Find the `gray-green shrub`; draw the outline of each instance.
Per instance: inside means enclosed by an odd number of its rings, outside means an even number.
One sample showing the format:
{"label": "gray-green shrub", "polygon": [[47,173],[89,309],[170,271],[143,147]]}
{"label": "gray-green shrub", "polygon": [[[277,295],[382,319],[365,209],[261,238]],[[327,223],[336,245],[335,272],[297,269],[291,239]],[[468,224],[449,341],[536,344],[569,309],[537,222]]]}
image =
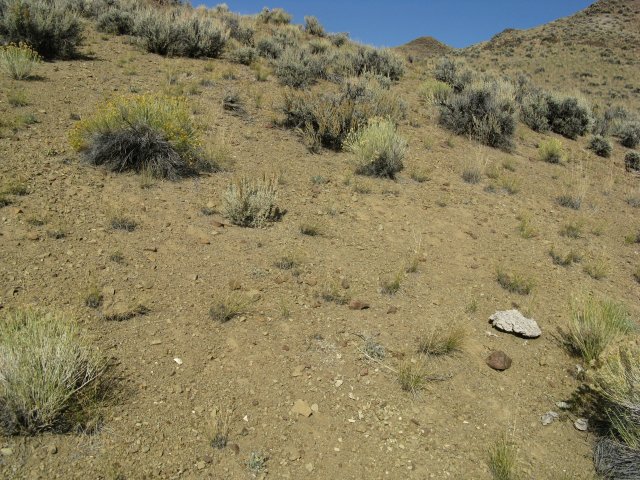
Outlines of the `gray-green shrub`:
{"label": "gray-green shrub", "polygon": [[568,96],[561,96],[553,94],[548,96],[548,119],[551,130],[570,139],[574,139],[587,133],[592,123],[592,115],[590,107],[584,99]]}
{"label": "gray-green shrub", "polygon": [[629,121],[622,124],[618,133],[622,145],[628,148],[636,148],[640,143],[640,121]]}
{"label": "gray-green shrub", "polygon": [[277,59],[275,66],[275,74],[281,84],[295,88],[305,88],[317,82],[317,80],[326,76],[328,64],[328,58],[320,55],[312,55],[307,49],[289,48]]}
{"label": "gray-green shrub", "polygon": [[439,122],[446,128],[459,135],[469,135],[484,144],[509,151],[513,148],[513,136],[517,122],[516,105],[513,90],[510,84],[502,81],[484,81],[468,86],[458,93],[454,93],[445,98],[439,106],[440,112]]}
{"label": "gray-green shrub", "polygon": [[83,38],[83,27],[77,14],[72,11],[66,3],[43,0],[0,0],[0,43],[27,43],[43,57],[48,59],[55,58],[71,58],[77,54],[77,49]]}
{"label": "gray-green shrub", "polygon": [[129,12],[117,9],[111,9],[99,16],[96,23],[96,29],[101,32],[119,35],[129,35],[133,33],[134,29],[134,16]]}
{"label": "gray-green shrub", "polygon": [[284,50],[281,44],[272,37],[265,37],[258,40],[255,47],[259,56],[270,59],[278,59]]}
{"label": "gray-green shrub", "polygon": [[405,68],[404,63],[401,58],[391,51],[384,49],[378,49],[371,47],[359,45],[355,52],[351,52],[346,56],[353,69],[353,73],[358,76],[368,73],[384,76],[394,81],[400,80],[404,74]]}
{"label": "gray-green shrub", "polygon": [[304,19],[305,23],[304,27],[306,32],[312,35],[322,37],[326,35],[324,28],[321,24],[319,20],[314,16],[305,16]]}
{"label": "gray-green shrub", "polygon": [[265,7],[260,13],[257,17],[258,21],[271,24],[280,25],[289,24],[292,19],[292,15],[280,8],[270,9]]}
{"label": "gray-green shrub", "polygon": [[250,65],[255,60],[257,56],[257,52],[255,48],[251,47],[240,47],[229,53],[229,59],[233,62],[245,65]]}
{"label": "gray-green shrub", "polygon": [[610,157],[612,150],[612,146],[610,142],[605,138],[599,135],[594,135],[590,140],[588,148],[593,151],[596,155],[607,158]]}
{"label": "gray-green shrub", "polygon": [[347,138],[344,145],[345,149],[355,155],[356,173],[365,175],[394,178],[396,174],[403,169],[403,161],[407,145],[406,140],[398,135],[394,122],[388,119],[375,118],[369,121],[367,126],[351,133]]}
{"label": "gray-green shrub", "polygon": [[625,167],[626,171],[636,172],[640,172],[640,153],[634,151],[628,152],[625,156]]}

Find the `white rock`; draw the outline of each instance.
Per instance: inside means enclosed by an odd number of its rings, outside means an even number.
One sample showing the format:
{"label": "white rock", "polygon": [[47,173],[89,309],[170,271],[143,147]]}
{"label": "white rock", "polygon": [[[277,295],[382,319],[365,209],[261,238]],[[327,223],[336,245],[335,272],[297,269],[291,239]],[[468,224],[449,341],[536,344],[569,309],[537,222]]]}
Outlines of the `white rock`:
{"label": "white rock", "polygon": [[541,335],[541,331],[535,320],[524,317],[519,311],[514,309],[515,310],[499,311],[493,314],[490,318],[492,325],[497,329],[505,332],[512,333],[528,338],[536,338]]}
{"label": "white rock", "polygon": [[541,416],[541,424],[545,426],[550,424],[554,422],[559,416],[559,414],[553,411],[550,411]]}
{"label": "white rock", "polygon": [[179,357],[176,357],[173,359],[176,364],[181,365],[183,364],[182,358],[181,360]]}
{"label": "white rock", "polygon": [[580,431],[586,431],[588,428],[588,419],[584,418],[578,418],[574,423],[575,428]]}

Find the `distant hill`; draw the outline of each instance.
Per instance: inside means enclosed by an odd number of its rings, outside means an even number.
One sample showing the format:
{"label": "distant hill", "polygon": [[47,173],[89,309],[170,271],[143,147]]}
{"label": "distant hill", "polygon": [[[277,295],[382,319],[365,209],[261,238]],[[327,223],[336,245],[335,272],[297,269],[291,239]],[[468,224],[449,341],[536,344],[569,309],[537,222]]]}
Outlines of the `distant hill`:
{"label": "distant hill", "polygon": [[398,51],[406,56],[410,56],[417,60],[422,60],[427,58],[440,57],[450,54],[454,49],[447,45],[430,36],[424,36],[415,39],[397,48]]}

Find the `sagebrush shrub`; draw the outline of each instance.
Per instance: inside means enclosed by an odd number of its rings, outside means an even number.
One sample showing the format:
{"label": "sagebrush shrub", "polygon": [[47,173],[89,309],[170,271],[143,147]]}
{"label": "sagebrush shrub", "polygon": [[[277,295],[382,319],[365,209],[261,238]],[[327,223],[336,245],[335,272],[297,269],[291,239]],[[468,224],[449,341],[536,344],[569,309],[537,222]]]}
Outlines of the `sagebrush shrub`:
{"label": "sagebrush shrub", "polygon": [[32,72],[35,67],[41,60],[37,52],[26,44],[20,43],[19,45],[11,44],[4,46],[0,46],[0,67],[14,79],[19,80],[30,78]]}
{"label": "sagebrush shrub", "polygon": [[396,174],[403,169],[403,161],[407,145],[407,141],[398,135],[394,122],[388,119],[371,119],[367,126],[351,133],[347,138],[344,146],[346,150],[354,154],[356,166],[356,173],[373,176],[394,178]]}
{"label": "sagebrush shrub", "polygon": [[459,135],[469,135],[484,144],[509,151],[513,148],[513,135],[515,131],[517,117],[516,112],[516,106],[512,87],[505,82],[497,81],[484,81],[469,86],[460,92],[448,96],[440,105],[440,123],[446,128]]}
{"label": "sagebrush shrub", "polygon": [[561,96],[551,94],[547,97],[548,107],[548,120],[551,130],[570,139],[574,139],[587,133],[592,123],[592,115],[590,107],[584,99],[575,97]]}
{"label": "sagebrush shrub", "polygon": [[452,87],[446,83],[438,80],[429,79],[421,85],[418,93],[421,101],[427,104],[433,104],[438,105],[446,100],[446,99],[452,91]]}
{"label": "sagebrush shrub", "polygon": [[304,27],[305,31],[311,35],[322,37],[326,35],[324,28],[321,24],[319,20],[314,16],[305,16],[304,19],[305,23]]}
{"label": "sagebrush shrub", "polygon": [[110,9],[98,17],[96,24],[96,29],[101,32],[117,35],[129,35],[133,33],[134,29],[134,15],[127,11],[116,9]]}
{"label": "sagebrush shrub", "polygon": [[550,129],[549,118],[549,109],[548,94],[541,90],[537,89],[527,92],[520,100],[520,119],[531,129],[538,132],[545,132]]}
{"label": "sagebrush shrub", "polygon": [[596,155],[607,158],[611,156],[612,150],[612,146],[610,142],[605,138],[599,135],[594,135],[590,140],[588,148],[593,151]]}
{"label": "sagebrush shrub", "polygon": [[457,92],[461,92],[466,86],[471,84],[475,79],[475,73],[469,69],[464,67],[448,57],[443,57],[439,62],[435,70],[434,75],[436,79],[449,85]]}
{"label": "sagebrush shrub", "polygon": [[276,204],[277,195],[276,186],[276,182],[272,179],[263,178],[256,181],[252,181],[244,177],[239,180],[234,181],[228,186],[223,199],[224,211],[227,218],[237,225],[245,227],[263,227],[267,222],[275,220],[280,216],[280,212]]}
{"label": "sagebrush shrub", "polygon": [[82,426],[83,417],[102,386],[107,364],[94,349],[80,340],[76,325],[64,316],[32,310],[19,310],[14,312],[4,313],[0,322],[0,429],[8,435],[19,433],[34,434],[46,430],[59,430],[66,431]]}
{"label": "sagebrush shrub", "polygon": [[236,49],[229,53],[229,58],[232,62],[241,64],[245,65],[249,65],[254,62],[257,56],[257,52],[255,48],[251,47],[241,47]]}
{"label": "sagebrush shrub", "polygon": [[228,39],[228,32],[219,20],[198,15],[194,13],[176,9],[172,10],[158,10],[149,8],[139,11],[135,19],[134,33],[141,38],[147,51],[161,55],[176,56],[217,58],[221,54]]}
{"label": "sagebrush shrub", "polygon": [[284,93],[283,111],[285,115],[285,126],[302,129],[314,136],[321,145],[339,150],[348,134],[366,125],[369,120],[376,117],[388,118],[396,122],[405,116],[405,105],[388,91],[381,88],[376,81],[361,79],[344,81],[335,91],[299,91],[289,90]]}
{"label": "sagebrush shrub", "polygon": [[268,23],[276,25],[284,25],[290,23],[292,19],[292,15],[280,8],[270,9],[265,7],[257,16],[258,21],[265,23]]}
{"label": "sagebrush shrub", "polygon": [[355,75],[360,76],[367,73],[384,76],[394,81],[399,81],[404,74],[405,68],[403,60],[390,50],[384,49],[378,49],[371,47],[359,45],[354,52],[347,53],[347,59]]}
{"label": "sagebrush shrub", "polygon": [[72,146],[79,151],[86,162],[95,165],[103,165],[114,171],[146,171],[157,177],[175,179],[203,166],[203,161],[198,133],[190,117],[188,108],[184,100],[175,97],[152,95],[131,95],[117,98],[102,105],[91,118],[78,122],[70,135]]}
{"label": "sagebrush shrub", "polygon": [[640,143],[640,121],[630,121],[622,124],[618,133],[622,145],[628,148],[636,148]]}
{"label": "sagebrush shrub", "polygon": [[64,2],[44,0],[0,0],[0,39],[5,43],[13,43],[18,44],[23,42],[29,45],[44,58],[69,58],[76,55],[78,47],[82,40],[83,27],[78,16]]}
{"label": "sagebrush shrub", "polygon": [[540,159],[549,163],[561,163],[565,159],[566,155],[560,141],[556,139],[550,139],[539,144],[538,151]]}
{"label": "sagebrush shrub", "polygon": [[270,37],[265,37],[258,40],[255,47],[259,56],[270,59],[278,59],[284,50],[281,44],[274,39]]}
{"label": "sagebrush shrub", "polygon": [[275,74],[282,85],[289,86],[295,88],[304,88],[317,82],[317,80],[326,76],[328,64],[328,58],[310,54],[306,49],[288,48],[277,60],[275,66]]}
{"label": "sagebrush shrub", "polygon": [[625,156],[625,167],[626,171],[640,172],[640,153],[634,151],[628,152]]}

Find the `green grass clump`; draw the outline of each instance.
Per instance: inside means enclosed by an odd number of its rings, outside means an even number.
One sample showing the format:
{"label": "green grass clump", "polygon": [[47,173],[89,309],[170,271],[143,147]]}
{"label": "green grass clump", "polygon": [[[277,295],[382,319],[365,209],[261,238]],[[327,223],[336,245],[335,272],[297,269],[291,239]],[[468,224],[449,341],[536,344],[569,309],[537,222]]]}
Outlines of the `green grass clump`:
{"label": "green grass clump", "polygon": [[191,119],[189,108],[183,99],[168,96],[147,94],[118,97],[99,106],[95,114],[89,118],[78,122],[70,134],[71,145],[80,152],[84,160],[93,165],[103,165],[113,171],[119,172],[131,170],[138,172],[147,171],[155,177],[175,179],[205,166],[198,132]]}
{"label": "green grass clump", "polygon": [[490,448],[488,462],[490,471],[494,480],[516,480],[518,477],[515,471],[517,458],[515,449],[511,442],[510,443],[505,434]]}
{"label": "green grass clump", "polygon": [[275,203],[277,198],[276,181],[265,177],[256,181],[252,181],[244,177],[230,183],[225,193],[223,200],[223,206],[226,217],[230,219],[234,224],[245,227],[261,227],[272,221],[277,220],[281,214]]}
{"label": "green grass clump", "polygon": [[498,269],[497,274],[497,282],[506,290],[512,293],[516,293],[522,295],[528,295],[533,288],[534,284],[532,280],[517,273],[505,271],[501,269]]}
{"label": "green grass clump", "polygon": [[588,148],[593,151],[597,155],[606,158],[610,157],[612,152],[612,146],[610,142],[605,138],[599,135],[594,135],[590,140]]}
{"label": "green grass clump", "polygon": [[433,329],[419,340],[418,351],[424,354],[436,356],[440,356],[447,355],[462,349],[467,333],[465,328],[459,324],[450,324],[445,326],[444,325]]}
{"label": "green grass clump", "polygon": [[410,393],[416,395],[422,390],[423,390],[426,384],[426,371],[424,366],[419,363],[413,363],[409,361],[405,361],[399,368],[397,374],[398,381],[402,390]]}
{"label": "green grass clump", "polygon": [[344,146],[346,150],[354,154],[356,166],[356,173],[373,176],[394,178],[396,174],[403,169],[403,161],[407,144],[405,140],[397,134],[395,125],[390,119],[371,119],[367,126],[353,133],[347,138]]}
{"label": "green grass clump", "polygon": [[567,348],[573,353],[583,358],[587,364],[598,360],[605,349],[613,342],[622,336],[630,333],[634,328],[634,324],[623,305],[604,299],[595,299],[590,297],[574,302],[572,309],[572,316],[568,331],[564,336]]}
{"label": "green grass clump", "polygon": [[575,263],[580,262],[582,257],[579,254],[572,250],[565,255],[558,253],[553,247],[549,252],[553,262],[556,265],[567,267]]}
{"label": "green grass clump", "polygon": [[34,68],[41,62],[40,55],[28,45],[24,43],[20,43],[19,45],[11,44],[4,46],[0,46],[0,67],[15,80],[22,80],[30,77]]}
{"label": "green grass clump", "polygon": [[209,314],[211,319],[221,323],[225,323],[245,312],[248,306],[248,300],[241,294],[230,294],[226,296],[217,298],[210,309]]}
{"label": "green grass clump", "polygon": [[19,311],[3,313],[0,323],[0,428],[8,435],[19,433],[34,434],[47,430],[67,431],[79,427],[91,420],[90,416],[92,408],[98,400],[98,394],[104,386],[106,363],[94,348],[84,343],[79,337],[76,324],[64,316],[33,310],[17,310]]}
{"label": "green grass clump", "polygon": [[404,273],[405,272],[401,271],[391,278],[386,278],[381,280],[380,287],[381,293],[388,295],[392,295],[396,294],[400,290],[402,282],[404,278]]}
{"label": "green grass clump", "polygon": [[566,159],[566,154],[563,149],[562,144],[558,139],[551,139],[541,143],[538,148],[538,152],[539,158],[543,161],[556,164],[561,163]]}

